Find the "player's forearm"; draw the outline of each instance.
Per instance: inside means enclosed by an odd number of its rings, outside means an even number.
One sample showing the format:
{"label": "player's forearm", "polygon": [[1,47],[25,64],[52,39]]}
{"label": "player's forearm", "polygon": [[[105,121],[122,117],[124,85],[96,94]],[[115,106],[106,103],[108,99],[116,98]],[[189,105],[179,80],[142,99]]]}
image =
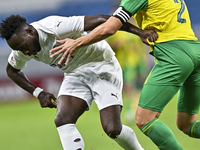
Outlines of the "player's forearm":
{"label": "player's forearm", "polygon": [[102,26],[99,26],[92,31],[88,34],[77,39],[75,41],[78,47],[89,45],[102,40],[108,37],[113,34],[113,33],[106,30],[104,26],[100,25]]}
{"label": "player's forearm", "polygon": [[[86,31],[93,30],[93,29],[101,24],[106,22],[111,16],[107,15],[104,15],[100,14],[98,15],[93,15],[85,16],[84,26],[84,30]],[[128,22],[126,22],[119,30],[125,31],[136,35],[140,36],[142,31],[144,31]]]}
{"label": "player's forearm", "polygon": [[31,94],[33,93],[33,92],[37,87],[37,86],[30,82],[25,76],[22,72],[18,71],[12,69],[11,66],[8,65],[7,68],[7,73],[8,77],[12,79],[16,84]]}
{"label": "player's forearm", "polygon": [[114,17],[110,17],[106,22],[97,27],[88,34],[79,38],[75,40],[75,43],[77,44],[77,48],[78,47],[89,45],[102,40],[116,33],[118,29],[120,29],[122,25],[121,21],[118,19]]}
{"label": "player's forearm", "polygon": [[142,34],[143,30],[139,28],[128,22],[126,22],[119,30],[125,31],[139,36]]}
{"label": "player's forearm", "polygon": [[33,94],[33,91],[38,87],[36,86],[28,80],[26,79],[24,75],[21,74],[23,73],[13,73],[12,75],[8,75],[15,83],[23,89],[30,93],[31,94]]}

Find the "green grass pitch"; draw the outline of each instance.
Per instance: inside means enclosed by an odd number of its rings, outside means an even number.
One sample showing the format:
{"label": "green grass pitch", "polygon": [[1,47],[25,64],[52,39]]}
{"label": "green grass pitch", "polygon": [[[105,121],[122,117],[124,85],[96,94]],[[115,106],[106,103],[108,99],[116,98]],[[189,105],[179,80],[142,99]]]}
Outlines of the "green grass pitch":
{"label": "green grass pitch", "polygon": [[[37,99],[23,101],[4,103],[0,103],[0,150],[62,150],[62,148],[58,134],[56,128],[54,124],[54,117],[56,113],[56,109],[42,108],[41,109]],[[85,150],[123,150],[119,146],[104,133],[101,126],[99,117],[99,113],[95,104],[93,104],[92,108],[87,112],[81,116],[77,123],[77,127],[82,135],[84,139],[85,143]],[[194,139],[189,137],[178,130],[176,126],[176,99],[173,99],[167,106],[164,111],[161,115],[160,119],[165,123],[171,128],[180,144],[183,146],[184,150],[199,150],[200,144],[198,139]],[[154,150],[158,149],[151,141],[149,138],[142,134],[136,126],[134,121],[132,124],[127,124],[123,119],[123,110],[122,113],[122,119],[123,123],[131,127],[135,131],[139,141],[142,145],[145,150]]]}

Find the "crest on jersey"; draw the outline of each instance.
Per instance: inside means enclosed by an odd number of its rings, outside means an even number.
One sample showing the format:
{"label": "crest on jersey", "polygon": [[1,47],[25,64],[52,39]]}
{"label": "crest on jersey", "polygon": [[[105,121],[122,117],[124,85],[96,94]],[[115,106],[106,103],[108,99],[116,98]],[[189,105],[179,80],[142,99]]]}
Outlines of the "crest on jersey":
{"label": "crest on jersey", "polygon": [[15,60],[13,56],[12,56],[10,60],[11,65],[12,64],[15,64]]}

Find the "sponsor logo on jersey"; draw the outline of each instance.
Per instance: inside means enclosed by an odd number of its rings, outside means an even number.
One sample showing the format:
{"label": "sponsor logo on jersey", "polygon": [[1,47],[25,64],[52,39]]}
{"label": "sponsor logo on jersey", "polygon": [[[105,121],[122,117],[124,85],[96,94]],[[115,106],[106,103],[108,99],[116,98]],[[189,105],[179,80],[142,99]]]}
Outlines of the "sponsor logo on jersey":
{"label": "sponsor logo on jersey", "polygon": [[116,94],[112,93],[111,92],[111,96],[113,96],[117,98],[118,100],[117,93]]}
{"label": "sponsor logo on jersey", "polygon": [[59,26],[62,22],[63,21],[58,21],[57,27],[59,27]]}

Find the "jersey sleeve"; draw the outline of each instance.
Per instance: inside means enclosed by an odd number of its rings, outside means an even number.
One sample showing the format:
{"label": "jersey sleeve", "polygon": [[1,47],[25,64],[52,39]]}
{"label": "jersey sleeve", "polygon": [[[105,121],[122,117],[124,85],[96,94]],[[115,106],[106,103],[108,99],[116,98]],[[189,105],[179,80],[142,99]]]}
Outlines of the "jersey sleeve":
{"label": "jersey sleeve", "polygon": [[145,7],[148,6],[148,0],[122,0],[120,4],[118,9],[114,12],[113,16],[119,18],[123,24],[129,20],[132,16]]}
{"label": "jersey sleeve", "polygon": [[20,69],[19,70],[23,69],[26,65],[26,64],[31,58],[26,57],[24,54],[18,51],[15,51],[13,49],[8,58],[8,63],[13,67],[16,69]]}

